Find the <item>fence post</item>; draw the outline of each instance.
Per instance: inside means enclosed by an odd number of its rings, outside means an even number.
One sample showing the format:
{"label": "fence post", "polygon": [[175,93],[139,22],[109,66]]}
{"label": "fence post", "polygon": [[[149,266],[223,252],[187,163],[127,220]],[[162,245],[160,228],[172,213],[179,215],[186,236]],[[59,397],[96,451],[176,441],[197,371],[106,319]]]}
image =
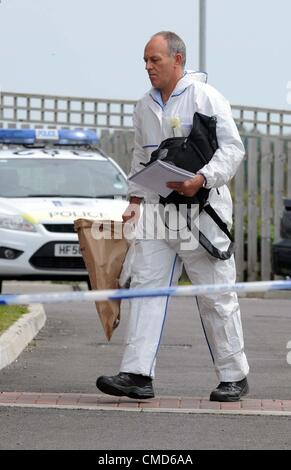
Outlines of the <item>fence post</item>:
{"label": "fence post", "polygon": [[111,155],[112,151],[110,139],[110,133],[109,129],[103,129],[101,130],[100,141],[100,146],[101,148],[106,154]]}
{"label": "fence post", "polygon": [[288,142],[287,145],[287,197],[290,198],[291,198],[291,142]]}
{"label": "fence post", "polygon": [[126,173],[128,174],[130,172],[133,155],[134,145],[134,140],[135,132],[132,130],[128,130],[130,131],[126,131],[126,143],[127,161],[127,169]]}
{"label": "fence post", "polygon": [[113,134],[113,157],[116,162],[120,165],[125,172],[126,172],[127,162],[126,152],[125,137],[124,131],[119,130],[115,130]]}
{"label": "fence post", "polygon": [[2,127],[2,122],[4,119],[4,101],[2,91],[0,87],[0,122],[1,126],[0,127]]}
{"label": "fence post", "polygon": [[244,264],[245,226],[244,220],[245,210],[244,198],[245,184],[245,159],[241,164],[235,176],[234,185],[235,196],[234,213],[235,244],[235,256],[237,272],[237,281],[244,281]]}
{"label": "fence post", "polygon": [[247,246],[248,260],[247,264],[248,270],[248,281],[254,281],[257,277],[257,218],[258,214],[257,205],[258,181],[258,173],[257,169],[258,157],[258,151],[257,147],[258,143],[258,139],[251,136],[248,140],[248,165],[247,169],[248,189],[248,231]]}
{"label": "fence post", "polygon": [[275,242],[280,239],[280,223],[282,215],[283,209],[284,183],[284,168],[286,157],[284,151],[284,144],[282,139],[276,139],[274,145],[274,227],[274,232]]}
{"label": "fence post", "polygon": [[261,280],[269,280],[271,273],[271,165],[273,156],[272,155],[270,145],[271,144],[270,139],[263,137],[261,143],[261,176],[260,180],[261,208]]}

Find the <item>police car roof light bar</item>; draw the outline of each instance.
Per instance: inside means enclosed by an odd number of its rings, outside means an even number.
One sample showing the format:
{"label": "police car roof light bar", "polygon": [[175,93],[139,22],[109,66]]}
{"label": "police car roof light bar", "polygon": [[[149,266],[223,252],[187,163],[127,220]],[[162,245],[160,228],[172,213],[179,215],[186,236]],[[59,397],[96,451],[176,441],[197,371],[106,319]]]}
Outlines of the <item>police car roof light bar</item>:
{"label": "police car roof light bar", "polygon": [[98,139],[95,131],[91,130],[75,130],[59,129],[61,130],[53,129],[0,129],[0,143],[5,144],[22,144],[31,145],[39,143],[47,143],[63,145],[90,145],[98,143]]}

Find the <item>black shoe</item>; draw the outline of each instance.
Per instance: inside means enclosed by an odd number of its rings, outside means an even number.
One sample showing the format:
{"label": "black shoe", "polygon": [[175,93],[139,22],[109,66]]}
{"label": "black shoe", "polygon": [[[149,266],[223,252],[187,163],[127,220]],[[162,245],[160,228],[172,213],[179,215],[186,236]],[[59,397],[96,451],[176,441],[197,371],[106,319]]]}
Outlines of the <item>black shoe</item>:
{"label": "black shoe", "polygon": [[99,390],[106,394],[117,396],[126,396],[130,398],[139,399],[145,399],[154,398],[154,392],[151,378],[144,376],[130,373],[126,373],[120,372],[118,375],[109,377],[105,376],[102,376],[97,379],[96,385]]}
{"label": "black shoe", "polygon": [[239,401],[241,397],[247,394],[249,390],[248,382],[246,377],[240,381],[234,382],[221,382],[214,391],[213,390],[210,396],[210,401],[227,402],[232,402]]}

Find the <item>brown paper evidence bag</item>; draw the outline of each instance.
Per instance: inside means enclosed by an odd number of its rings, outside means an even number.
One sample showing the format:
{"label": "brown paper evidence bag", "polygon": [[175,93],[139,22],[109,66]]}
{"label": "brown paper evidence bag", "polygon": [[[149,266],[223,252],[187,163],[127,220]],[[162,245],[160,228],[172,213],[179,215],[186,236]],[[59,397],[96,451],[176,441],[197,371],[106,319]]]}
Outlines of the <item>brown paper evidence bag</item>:
{"label": "brown paper evidence bag", "polygon": [[[124,238],[123,229],[123,222],[119,222],[110,220],[104,221],[97,221],[86,219],[78,219],[73,223],[78,234],[80,248],[89,277],[92,289],[119,289],[119,278],[129,245],[128,241]],[[120,300],[95,302],[96,307],[106,336],[109,341],[120,320]]]}

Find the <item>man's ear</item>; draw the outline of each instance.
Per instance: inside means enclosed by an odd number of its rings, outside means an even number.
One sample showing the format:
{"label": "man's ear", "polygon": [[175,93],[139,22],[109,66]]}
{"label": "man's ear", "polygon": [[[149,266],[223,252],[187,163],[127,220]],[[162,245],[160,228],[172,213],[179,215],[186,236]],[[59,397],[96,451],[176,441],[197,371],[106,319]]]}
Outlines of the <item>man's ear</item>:
{"label": "man's ear", "polygon": [[180,53],[176,53],[175,58],[175,65],[180,66],[182,66],[183,58],[182,54]]}

